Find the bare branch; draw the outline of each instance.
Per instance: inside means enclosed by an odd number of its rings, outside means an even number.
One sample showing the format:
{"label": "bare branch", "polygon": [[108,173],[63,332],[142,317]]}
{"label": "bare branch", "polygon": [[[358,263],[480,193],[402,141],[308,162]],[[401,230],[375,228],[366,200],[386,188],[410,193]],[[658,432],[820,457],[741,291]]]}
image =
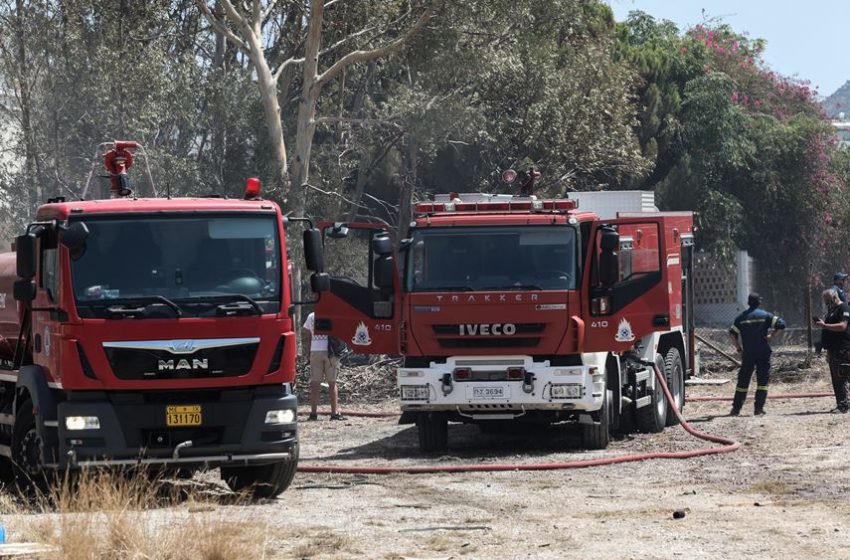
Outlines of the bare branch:
{"label": "bare branch", "polygon": [[318,77],[314,86],[316,88],[320,88],[340,74],[342,70],[351,64],[365,62],[386,56],[398,50],[409,40],[421,31],[421,30],[431,18],[433,14],[433,7],[429,7],[422,13],[417,21],[400,37],[379,48],[365,51],[361,50],[351,52],[339,59],[329,68]]}
{"label": "bare branch", "polygon": [[333,196],[341,199],[345,202],[354,206],[365,209],[369,210],[369,208],[353,201],[348,199],[342,195],[336,192],[332,191],[326,191],[319,188],[308,183],[305,183],[301,186],[307,187],[327,196]]}
{"label": "bare branch", "polygon": [[250,50],[247,44],[225,25],[216,18],[204,0],[195,0],[201,12],[213,29],[220,33],[240,50],[247,54],[250,54]]}
{"label": "bare branch", "polygon": [[357,32],[347,36],[321,51],[320,55],[324,55],[328,53],[333,51],[352,39],[360,36],[374,29],[377,26],[371,26],[363,29]]}
{"label": "bare branch", "polygon": [[277,5],[278,0],[270,0],[268,4],[263,12],[261,22],[265,23],[271,15]]}
{"label": "bare branch", "polygon": [[324,4],[324,9],[326,9],[329,7],[330,7],[338,2],[338,0],[331,0]]}
{"label": "bare branch", "polygon": [[347,123],[354,124],[374,124],[390,126],[398,128],[401,128],[400,124],[394,121],[385,119],[365,118],[330,117],[321,117],[314,120],[317,125],[322,124]]}
{"label": "bare branch", "polygon": [[304,62],[304,58],[295,58],[291,57],[283,62],[273,73],[273,77],[276,82],[288,66],[295,64],[299,64]]}
{"label": "bare branch", "polygon": [[236,10],[231,0],[220,0],[223,6],[228,19],[238,26],[246,36],[250,36],[259,41],[259,37],[254,37],[254,31],[248,20]]}
{"label": "bare branch", "polygon": [[256,26],[259,26],[263,20],[261,16],[262,13],[261,0],[253,0],[252,11],[253,20]]}

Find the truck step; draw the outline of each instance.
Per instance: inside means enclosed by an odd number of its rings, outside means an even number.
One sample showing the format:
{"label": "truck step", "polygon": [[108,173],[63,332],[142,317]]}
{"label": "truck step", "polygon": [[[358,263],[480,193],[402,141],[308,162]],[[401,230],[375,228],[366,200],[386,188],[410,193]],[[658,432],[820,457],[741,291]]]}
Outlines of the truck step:
{"label": "truck step", "polygon": [[636,399],[635,404],[636,408],[642,408],[642,407],[650,405],[652,401],[652,397],[653,396],[649,395]]}
{"label": "truck step", "polygon": [[650,370],[643,370],[636,372],[635,377],[636,383],[639,383],[643,381],[647,381],[650,377],[651,373]]}

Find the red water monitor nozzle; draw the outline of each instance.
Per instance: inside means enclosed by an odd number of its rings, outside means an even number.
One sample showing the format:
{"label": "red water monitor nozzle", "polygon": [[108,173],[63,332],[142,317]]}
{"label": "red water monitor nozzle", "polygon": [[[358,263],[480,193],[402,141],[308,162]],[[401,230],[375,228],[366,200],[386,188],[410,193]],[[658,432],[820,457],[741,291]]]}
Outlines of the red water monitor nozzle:
{"label": "red water monitor nozzle", "polygon": [[113,148],[104,154],[104,166],[109,173],[110,183],[110,193],[113,198],[129,196],[132,192],[128,172],[129,168],[133,166],[133,154],[128,150],[139,148],[138,143],[134,141],[116,140],[113,143]]}

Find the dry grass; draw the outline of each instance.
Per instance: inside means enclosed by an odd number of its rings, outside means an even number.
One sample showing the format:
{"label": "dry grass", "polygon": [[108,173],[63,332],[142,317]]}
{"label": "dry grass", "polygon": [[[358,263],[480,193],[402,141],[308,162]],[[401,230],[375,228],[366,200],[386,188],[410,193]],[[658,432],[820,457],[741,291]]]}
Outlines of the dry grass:
{"label": "dry grass", "polygon": [[302,543],[294,547],[291,551],[292,558],[310,558],[321,555],[331,555],[344,551],[348,554],[352,554],[350,539],[346,536],[335,532],[329,528],[325,528],[316,531],[309,536],[306,543]]}
{"label": "dry grass", "polygon": [[[143,473],[83,472],[76,480],[62,482],[47,496],[40,497],[27,507],[19,505],[7,507],[0,501],[0,510],[14,514],[9,523],[21,527],[22,540],[47,544],[53,547],[53,552],[43,555],[45,559],[89,560],[111,559],[222,560],[266,557],[270,541],[268,524],[246,510],[244,520],[235,520],[232,510],[226,518],[220,500],[187,484],[174,486],[159,480],[152,481]],[[230,504],[240,501],[229,499]]]}
{"label": "dry grass", "polygon": [[766,480],[762,480],[751,485],[748,489],[750,493],[766,495],[789,495],[794,493],[795,491],[794,487],[782,481]]}

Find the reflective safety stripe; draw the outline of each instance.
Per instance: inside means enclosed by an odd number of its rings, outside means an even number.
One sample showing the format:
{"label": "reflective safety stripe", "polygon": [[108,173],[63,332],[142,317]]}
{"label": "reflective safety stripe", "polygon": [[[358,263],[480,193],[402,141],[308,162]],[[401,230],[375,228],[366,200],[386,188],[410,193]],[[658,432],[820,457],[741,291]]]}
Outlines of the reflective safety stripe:
{"label": "reflective safety stripe", "polygon": [[740,321],[741,324],[746,324],[763,323],[765,322],[765,318],[760,318],[756,319],[749,319]]}
{"label": "reflective safety stripe", "polygon": [[734,326],[730,327],[730,331],[736,333],[740,333],[740,330],[736,327],[738,326],[732,325]]}
{"label": "reflective safety stripe", "polygon": [[771,324],[771,328],[774,328],[778,320],[778,317],[776,316],[775,315],[772,319]]}
{"label": "reflective safety stripe", "polygon": [[768,386],[766,385],[764,386],[757,386],[757,390],[767,391],[768,390]]}
{"label": "reflective safety stripe", "polygon": [[736,387],[736,392],[741,392],[746,393],[748,390],[748,388]]}

